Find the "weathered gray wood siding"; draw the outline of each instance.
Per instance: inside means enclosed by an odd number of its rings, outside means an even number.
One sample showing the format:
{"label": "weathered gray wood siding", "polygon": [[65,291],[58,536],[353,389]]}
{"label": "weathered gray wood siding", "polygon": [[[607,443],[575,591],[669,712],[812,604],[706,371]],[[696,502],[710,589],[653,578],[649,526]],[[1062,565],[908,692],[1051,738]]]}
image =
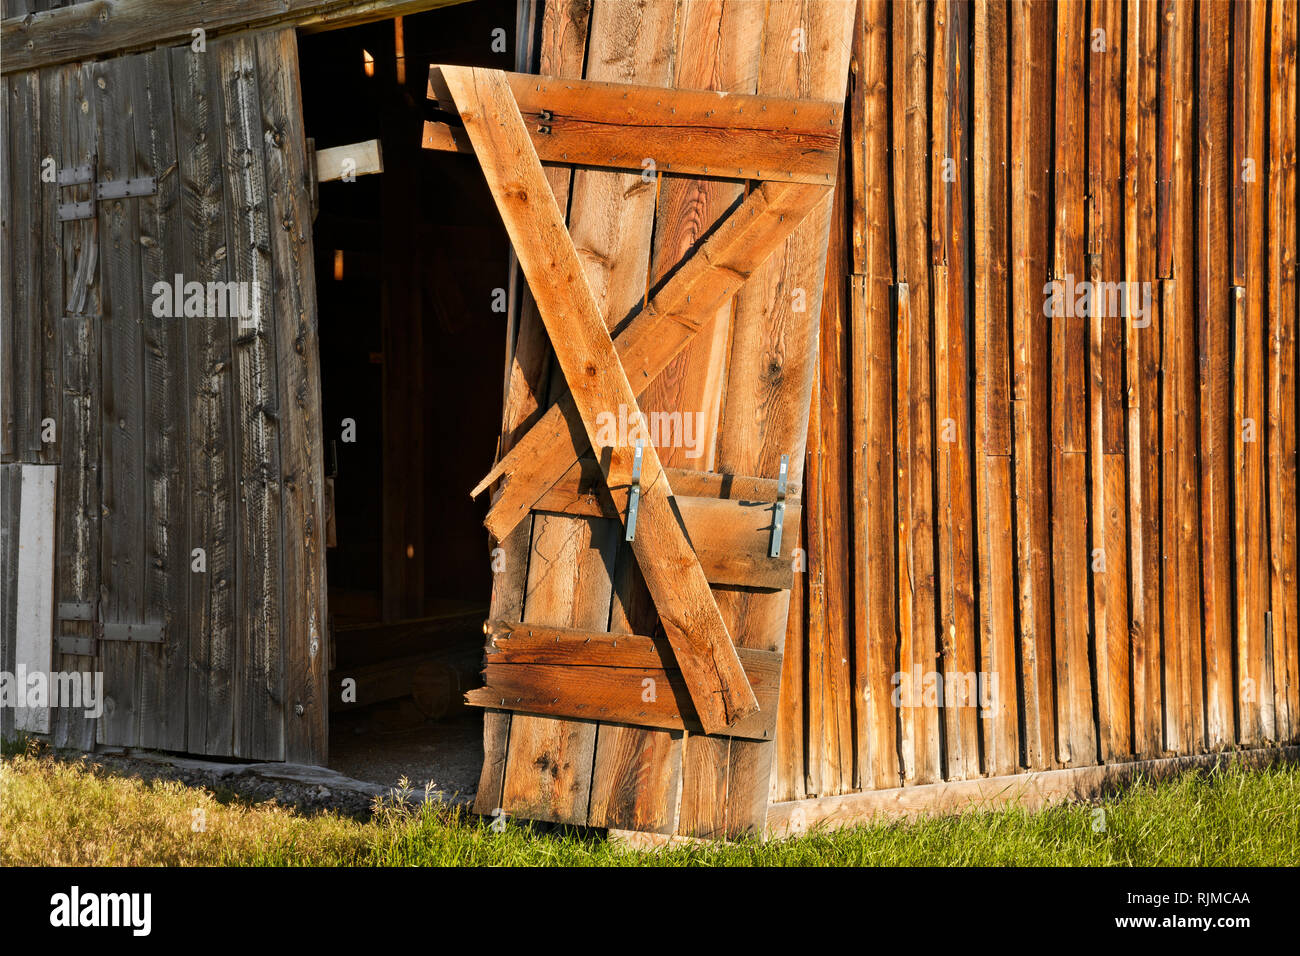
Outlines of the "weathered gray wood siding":
{"label": "weathered gray wood siding", "polygon": [[[96,659],[60,655],[59,668],[104,670],[106,712],[94,727],[77,712],[59,712],[52,728],[57,743],[83,747],[100,743],[274,760],[324,761],[326,740],[321,428],[311,227],[295,36],[288,29],[210,41],[204,53],[181,47],[5,77],[5,142],[0,154],[4,238],[0,428],[3,461],[59,464],[56,601],[98,604],[98,621],[163,624],[162,644],[99,641]],[[95,218],[59,223],[57,204],[90,196],[88,187],[63,188],[40,177],[47,157],[57,170],[96,160],[98,181],[154,176],[156,195],[97,201]],[[237,282],[247,289],[247,313],[179,316],[155,315],[155,284],[179,277],[186,283]],[[92,624],[62,621],[56,632],[90,637]],[[196,549],[204,549],[206,571],[192,571]],[[42,421],[53,419],[56,440],[44,441]]]}

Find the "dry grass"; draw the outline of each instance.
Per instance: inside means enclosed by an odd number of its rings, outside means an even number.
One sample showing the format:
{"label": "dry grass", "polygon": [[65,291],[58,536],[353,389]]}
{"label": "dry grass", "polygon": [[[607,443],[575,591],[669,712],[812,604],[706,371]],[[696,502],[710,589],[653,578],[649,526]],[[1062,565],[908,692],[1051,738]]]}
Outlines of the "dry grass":
{"label": "dry grass", "polygon": [[548,832],[511,822],[501,833],[460,809],[437,805],[380,804],[370,822],[359,822],[331,813],[306,816],[269,803],[252,805],[224,794],[167,782],[150,782],[107,774],[87,760],[71,763],[26,753],[0,763],[0,865],[209,865],[452,866],[465,865],[602,866],[655,865],[756,866],[927,865],[1224,866],[1300,864],[1300,768],[1291,765],[1252,771],[1236,767],[1209,773],[1195,772],[1158,784],[1142,783],[1097,803],[1060,806],[1032,813],[1013,808],[910,822],[887,823],[781,841],[696,846],[638,853],[619,849],[596,835],[563,830]]}
{"label": "dry grass", "polygon": [[336,815],[302,816],[272,804],[250,805],[233,797],[172,782],[149,782],[107,774],[87,761],[68,763],[45,757],[19,756],[0,763],[0,864],[73,866],[234,865],[256,857],[269,863],[346,865],[360,863],[366,855],[370,827]]}

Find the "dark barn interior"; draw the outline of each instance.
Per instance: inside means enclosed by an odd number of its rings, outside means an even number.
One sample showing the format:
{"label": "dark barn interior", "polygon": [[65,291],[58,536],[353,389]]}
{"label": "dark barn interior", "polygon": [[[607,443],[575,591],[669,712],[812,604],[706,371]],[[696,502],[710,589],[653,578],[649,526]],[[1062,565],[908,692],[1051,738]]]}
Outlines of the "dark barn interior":
{"label": "dark barn interior", "polygon": [[[510,67],[513,51],[493,52],[492,29],[513,20],[513,5],[474,3],[299,38],[305,126],[317,150],[374,139],[381,142],[383,174],[320,183],[315,240],[327,480],[333,485],[333,536],[327,559],[332,645],[331,763],[356,776],[392,784],[401,773],[456,790],[474,786],[481,758],[481,712],[463,707],[462,692],[477,683],[491,580],[488,536],[482,524],[488,502],[466,495],[492,459],[500,424],[509,246],[481,173],[471,158],[421,148],[422,121],[431,113],[425,90],[430,62]],[[342,693],[347,678],[357,681],[355,704]]]}

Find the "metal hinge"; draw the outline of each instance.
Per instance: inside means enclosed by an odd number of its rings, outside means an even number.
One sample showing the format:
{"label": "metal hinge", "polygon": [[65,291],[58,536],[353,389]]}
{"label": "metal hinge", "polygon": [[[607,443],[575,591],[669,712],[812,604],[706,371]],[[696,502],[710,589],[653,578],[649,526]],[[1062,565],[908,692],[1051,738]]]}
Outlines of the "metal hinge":
{"label": "metal hinge", "polygon": [[[96,637],[71,634],[58,633],[56,640],[57,649],[60,653],[87,656],[94,656],[97,651]],[[57,617],[59,621],[93,622],[95,618],[95,604],[88,602],[60,602],[57,606]]]}
{"label": "metal hinge", "polygon": [[126,622],[101,622],[96,626],[97,636],[104,641],[119,641],[143,643],[161,643],[164,635],[164,629],[162,623]]}
{"label": "metal hinge", "polygon": [[96,159],[92,158],[91,162],[78,166],[59,169],[57,176],[58,187],[92,184],[92,196],[87,200],[62,203],[58,205],[57,220],[62,222],[91,218],[95,215],[94,202],[101,200],[155,195],[158,191],[154,176],[128,178],[117,180],[95,180]]}
{"label": "metal hinge", "polygon": [[774,508],[773,526],[771,538],[769,556],[774,558],[780,556],[781,551],[783,527],[785,515],[789,466],[789,454],[783,454],[780,461],[777,492],[777,498]]}
{"label": "metal hinge", "polygon": [[97,653],[99,641],[115,641],[141,643],[161,643],[165,636],[164,624],[155,622],[97,621],[96,605],[89,603],[61,602],[57,609],[58,621],[90,622],[91,636],[68,634],[59,634],[57,640],[58,650],[63,653],[93,656]]}
{"label": "metal hinge", "polygon": [[641,474],[643,455],[643,443],[639,439],[635,450],[631,485],[628,501],[625,540],[630,542],[634,540],[641,493]]}

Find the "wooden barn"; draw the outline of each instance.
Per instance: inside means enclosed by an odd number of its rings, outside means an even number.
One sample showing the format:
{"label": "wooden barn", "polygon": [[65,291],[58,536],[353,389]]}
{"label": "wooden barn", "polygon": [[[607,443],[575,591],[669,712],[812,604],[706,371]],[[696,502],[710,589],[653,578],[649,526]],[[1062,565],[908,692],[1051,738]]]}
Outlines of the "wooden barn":
{"label": "wooden barn", "polygon": [[[340,751],[340,723],[379,701],[413,700],[436,743],[472,756],[478,812],[664,835],[730,838],[1011,800],[1035,803],[1222,758],[1273,759],[1300,743],[1296,557],[1296,4],[1291,0],[251,0],[2,0],[3,143],[1,671],[13,676],[0,730],[48,735],[54,744],[325,765]],[[101,707],[81,706],[102,674]],[[470,736],[435,736],[449,719]]]}

